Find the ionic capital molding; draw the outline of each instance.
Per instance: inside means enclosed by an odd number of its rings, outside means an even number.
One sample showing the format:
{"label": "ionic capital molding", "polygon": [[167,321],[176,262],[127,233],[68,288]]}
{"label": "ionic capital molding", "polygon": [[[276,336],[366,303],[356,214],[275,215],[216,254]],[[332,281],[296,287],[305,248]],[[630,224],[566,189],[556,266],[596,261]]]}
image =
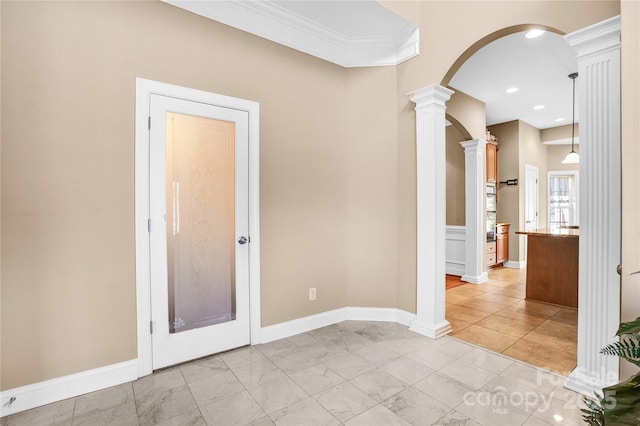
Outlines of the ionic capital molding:
{"label": "ionic capital molding", "polygon": [[620,49],[621,20],[620,16],[617,16],[569,34],[564,37],[572,48],[576,51],[578,60],[591,56],[601,54],[613,49]]}

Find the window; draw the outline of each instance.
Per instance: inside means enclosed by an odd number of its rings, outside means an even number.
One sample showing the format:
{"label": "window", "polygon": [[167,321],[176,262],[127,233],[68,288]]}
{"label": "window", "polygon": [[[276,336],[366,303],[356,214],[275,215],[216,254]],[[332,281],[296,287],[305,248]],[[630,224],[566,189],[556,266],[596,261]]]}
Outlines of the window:
{"label": "window", "polygon": [[578,226],[578,171],[568,171],[556,172],[552,171],[548,173],[548,230],[554,231],[566,226]]}

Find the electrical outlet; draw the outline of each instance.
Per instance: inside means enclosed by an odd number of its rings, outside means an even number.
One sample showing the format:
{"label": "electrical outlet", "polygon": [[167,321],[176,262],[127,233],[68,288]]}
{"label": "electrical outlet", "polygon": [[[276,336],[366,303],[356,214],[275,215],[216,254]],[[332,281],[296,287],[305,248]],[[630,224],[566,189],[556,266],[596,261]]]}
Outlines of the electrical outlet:
{"label": "electrical outlet", "polygon": [[309,301],[315,301],[316,299],[316,288],[309,288],[309,297],[308,295]]}

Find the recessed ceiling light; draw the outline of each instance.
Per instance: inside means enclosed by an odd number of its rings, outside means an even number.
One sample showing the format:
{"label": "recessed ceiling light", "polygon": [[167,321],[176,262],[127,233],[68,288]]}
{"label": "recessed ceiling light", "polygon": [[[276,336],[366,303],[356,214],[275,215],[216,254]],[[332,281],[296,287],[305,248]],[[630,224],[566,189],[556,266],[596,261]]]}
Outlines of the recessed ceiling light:
{"label": "recessed ceiling light", "polygon": [[537,105],[532,108],[535,110],[541,110],[545,108],[545,106],[543,105]]}
{"label": "recessed ceiling light", "polygon": [[541,36],[545,31],[546,30],[538,29],[532,29],[534,30],[530,30],[525,33],[525,37],[529,39],[535,38]]}
{"label": "recessed ceiling light", "polygon": [[519,91],[519,88],[515,87],[511,87],[506,90],[507,95],[508,94],[511,94]]}
{"label": "recessed ceiling light", "polygon": [[555,119],[555,122],[560,122],[565,121],[565,118],[561,118],[563,117]]}

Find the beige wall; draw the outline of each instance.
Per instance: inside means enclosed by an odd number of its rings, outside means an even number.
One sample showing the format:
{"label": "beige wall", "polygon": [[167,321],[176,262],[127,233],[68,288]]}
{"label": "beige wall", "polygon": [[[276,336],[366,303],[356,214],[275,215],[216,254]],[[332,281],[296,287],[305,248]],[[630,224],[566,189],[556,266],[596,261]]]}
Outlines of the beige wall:
{"label": "beige wall", "polygon": [[465,157],[464,148],[459,144],[466,139],[455,126],[451,125],[446,127],[446,224],[452,226],[464,226],[466,222],[465,217]]}
{"label": "beige wall", "polygon": [[[547,167],[548,171],[575,171],[579,170],[579,164],[563,164],[562,162],[567,155],[571,149],[571,145],[546,145],[547,157]],[[575,145],[575,151],[579,153],[579,145]]]}
{"label": "beige wall", "polygon": [[[540,140],[540,130],[532,126],[525,122],[520,121],[520,174],[518,187],[520,191],[520,222],[522,226],[525,221],[524,212],[525,200],[525,165],[533,166],[538,168],[538,228],[546,228],[547,220],[547,156],[546,145],[542,144]],[[523,248],[521,247],[520,251],[522,257]]]}
{"label": "beige wall", "polygon": [[446,116],[451,120],[455,120],[459,126],[462,126],[461,132],[463,131],[469,134],[469,137],[462,140],[479,139],[485,139],[486,121],[486,108],[484,102],[481,101],[453,88],[454,92],[450,99],[446,104]]}
{"label": "beige wall", "polygon": [[[469,46],[489,33],[520,23],[541,23],[569,32],[618,14],[618,2],[424,2],[403,4],[401,12],[420,25],[421,55],[394,68],[348,70],[158,2],[4,2],[0,2],[2,25],[2,319],[2,390],[136,358],[136,349],[133,199],[134,160],[133,153],[135,77],[142,77],[257,101],[261,104],[262,325],[268,325],[353,304],[394,307],[415,313],[415,113],[406,93],[441,81],[450,66]],[[307,303],[307,288],[316,286],[319,300]]]}
{"label": "beige wall", "polygon": [[[622,260],[623,270],[622,279],[621,316],[623,321],[632,320],[640,316],[640,274],[628,275],[632,272],[640,270],[640,183],[640,141],[638,137],[640,130],[640,65],[640,1],[622,1],[622,61],[622,153]],[[639,369],[624,360],[621,370],[621,377],[626,378]]]}
{"label": "beige wall", "polygon": [[[513,121],[488,127],[491,133],[498,138],[498,175],[500,180],[519,178],[519,160],[520,156],[519,133],[519,121]],[[520,257],[519,246],[518,242],[521,237],[514,233],[520,229],[520,215],[519,192],[522,182],[520,181],[518,186],[498,185],[497,221],[511,224],[510,229],[509,260],[518,261]]]}
{"label": "beige wall", "polygon": [[[545,129],[541,129],[541,140],[544,142],[552,141],[562,139],[571,139],[572,135],[571,124],[567,125],[561,126]],[[575,137],[579,137],[579,124],[576,123],[575,128]]]}
{"label": "beige wall", "polygon": [[395,282],[397,274],[397,234],[395,226],[397,222],[397,167],[396,154],[397,112],[395,103],[396,85],[396,67],[391,67],[349,69],[348,74],[348,137],[346,145],[348,162],[347,199],[347,268],[348,273],[347,306],[384,307],[395,307],[397,296]]}

